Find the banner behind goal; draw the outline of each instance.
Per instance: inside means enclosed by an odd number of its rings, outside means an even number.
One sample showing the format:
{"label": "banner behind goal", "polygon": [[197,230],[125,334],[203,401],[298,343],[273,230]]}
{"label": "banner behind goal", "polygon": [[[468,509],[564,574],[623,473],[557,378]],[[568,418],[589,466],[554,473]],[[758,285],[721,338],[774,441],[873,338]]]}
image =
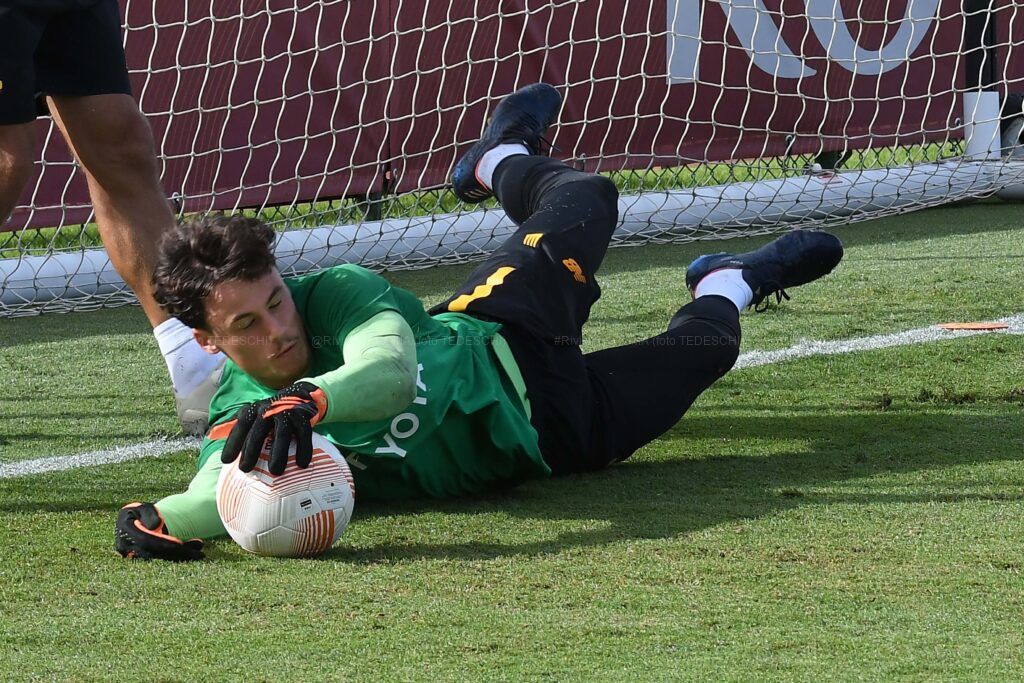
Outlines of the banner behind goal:
{"label": "banner behind goal", "polygon": [[[126,50],[135,94],[155,133],[166,189],[180,213],[247,210],[260,214],[282,232],[277,256],[289,274],[346,261],[381,268],[413,267],[482,257],[513,227],[497,207],[462,206],[444,186],[453,163],[480,134],[486,114],[502,96],[529,82],[543,80],[562,88],[566,102],[553,135],[555,155],[585,169],[611,174],[622,190],[620,242],[717,238],[803,226],[848,222],[997,192],[1024,180],[1019,92],[1024,91],[1024,7],[1014,1],[896,0],[658,0],[476,0],[321,0],[214,0],[167,3],[127,0],[124,4]],[[43,162],[0,235],[0,316],[112,305],[132,300],[101,249],[84,181],[48,118],[38,121]]]}

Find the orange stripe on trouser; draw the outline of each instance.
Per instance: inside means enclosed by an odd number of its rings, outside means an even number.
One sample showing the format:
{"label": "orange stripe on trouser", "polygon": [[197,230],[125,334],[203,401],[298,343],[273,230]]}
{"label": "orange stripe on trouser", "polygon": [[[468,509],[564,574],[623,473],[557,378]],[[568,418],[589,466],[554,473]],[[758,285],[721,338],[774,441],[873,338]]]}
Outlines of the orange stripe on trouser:
{"label": "orange stripe on trouser", "polygon": [[515,267],[505,266],[498,269],[488,277],[484,284],[476,286],[470,294],[464,294],[452,300],[448,306],[448,310],[452,312],[461,312],[465,311],[469,304],[476,300],[489,296],[494,288],[502,284],[507,276],[511,273],[515,271]]}

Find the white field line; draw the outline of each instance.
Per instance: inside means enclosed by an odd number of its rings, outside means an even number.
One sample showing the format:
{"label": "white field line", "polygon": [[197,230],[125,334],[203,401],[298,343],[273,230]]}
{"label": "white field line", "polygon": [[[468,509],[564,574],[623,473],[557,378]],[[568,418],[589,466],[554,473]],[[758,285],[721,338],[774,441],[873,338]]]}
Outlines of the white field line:
{"label": "white field line", "polygon": [[1018,314],[993,321],[1008,324],[1008,329],[996,331],[952,331],[933,326],[896,333],[870,336],[846,340],[826,341],[801,341],[788,348],[771,351],[752,351],[740,355],[734,368],[738,369],[758,366],[813,356],[834,355],[860,351],[865,351],[973,336],[984,334],[1024,334],[1024,314]]}
{"label": "white field line", "polygon": [[[815,356],[834,355],[902,346],[988,334],[1024,334],[1024,313],[997,320],[1009,325],[1008,329],[993,332],[977,331],[951,331],[932,326],[897,333],[876,335],[846,340],[828,341],[801,341],[788,348],[771,351],[753,351],[741,354],[734,368],[739,369],[764,365]],[[197,439],[181,437],[173,439],[161,439],[139,444],[68,456],[43,458],[0,464],[0,479],[4,479],[122,462],[151,457],[157,457],[199,445]]]}
{"label": "white field line", "polygon": [[0,464],[0,479],[4,479],[79,468],[119,463],[149,457],[158,457],[192,447],[198,447],[199,442],[196,438],[181,437],[172,439],[165,438],[134,445],[115,447],[111,449],[66,456],[42,458]]}

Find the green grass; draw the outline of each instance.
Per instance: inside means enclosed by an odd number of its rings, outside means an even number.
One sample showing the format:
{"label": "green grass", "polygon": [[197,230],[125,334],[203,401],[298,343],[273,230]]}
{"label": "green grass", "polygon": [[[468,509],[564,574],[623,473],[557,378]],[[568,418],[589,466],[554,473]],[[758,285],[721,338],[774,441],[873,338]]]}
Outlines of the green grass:
{"label": "green grass", "polygon": [[[624,463],[601,473],[530,483],[508,493],[456,501],[361,506],[338,548],[315,562],[256,559],[225,542],[210,545],[207,562],[185,566],[125,562],[111,552],[114,511],[127,500],[159,498],[188,484],[196,453],[0,482],[0,678],[7,680],[547,680],[1020,680],[1024,675],[1024,522],[1024,420],[1024,336],[987,336],[737,370],[715,385],[674,429]],[[802,338],[837,339],[911,328],[946,320],[988,319],[1020,312],[1024,264],[1019,207],[979,204],[842,227],[848,257],[832,277],[799,290],[780,308],[744,318],[744,349],[782,348]],[[173,432],[174,422],[162,362],[137,308],[0,321],[0,373],[8,389],[0,399],[0,461],[81,452]],[[604,295],[588,328],[590,349],[656,333],[683,300],[682,267],[707,244],[613,249],[603,270]],[[397,274],[391,279],[431,301],[440,300],[469,270],[461,266]],[[763,240],[735,240],[726,246],[739,249]]]}

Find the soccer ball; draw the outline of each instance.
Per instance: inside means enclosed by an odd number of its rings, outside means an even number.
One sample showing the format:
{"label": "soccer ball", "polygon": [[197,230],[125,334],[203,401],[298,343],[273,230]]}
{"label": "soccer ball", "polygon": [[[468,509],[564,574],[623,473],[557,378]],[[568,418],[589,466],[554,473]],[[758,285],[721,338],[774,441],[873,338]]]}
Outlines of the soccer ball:
{"label": "soccer ball", "polygon": [[291,443],[286,470],[279,476],[271,476],[268,471],[269,442],[265,446],[254,469],[248,473],[241,472],[235,463],[223,466],[217,485],[216,498],[218,512],[231,538],[245,550],[258,555],[281,557],[310,557],[323,553],[335,543],[349,523],[354,506],[354,482],[348,465],[336,446],[320,435],[313,433],[313,458],[308,468],[300,469],[294,464],[295,442]]}

